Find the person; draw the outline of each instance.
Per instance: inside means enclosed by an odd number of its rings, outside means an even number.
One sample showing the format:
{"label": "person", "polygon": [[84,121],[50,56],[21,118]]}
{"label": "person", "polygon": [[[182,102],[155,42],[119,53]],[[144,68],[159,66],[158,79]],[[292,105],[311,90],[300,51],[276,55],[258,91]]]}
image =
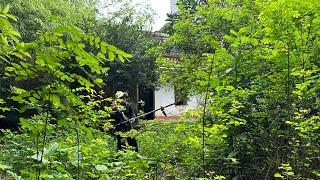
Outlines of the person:
{"label": "person", "polygon": [[117,150],[123,150],[126,146],[126,142],[127,142],[129,146],[133,147],[136,152],[138,152],[138,145],[136,139],[132,137],[123,137],[118,133],[116,132],[127,132],[131,130],[132,128],[132,122],[129,120],[135,117],[135,115],[133,109],[131,105],[127,100],[128,96],[128,93],[120,91],[117,91],[115,95],[116,99],[112,103],[112,107],[113,111],[112,115],[114,120],[114,124],[116,133],[117,145]]}

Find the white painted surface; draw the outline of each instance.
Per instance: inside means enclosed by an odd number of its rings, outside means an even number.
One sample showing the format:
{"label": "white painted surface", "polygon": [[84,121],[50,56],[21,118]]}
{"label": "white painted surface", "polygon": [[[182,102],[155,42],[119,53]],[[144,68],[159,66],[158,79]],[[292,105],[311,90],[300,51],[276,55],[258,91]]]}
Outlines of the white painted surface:
{"label": "white painted surface", "polygon": [[170,3],[170,7],[171,13],[177,13],[178,12],[177,1],[178,0],[171,0]]}
{"label": "white painted surface", "polygon": [[[174,87],[168,84],[162,84],[160,87],[156,88],[155,93],[155,109],[159,108],[175,102]],[[166,114],[169,116],[179,116],[183,115],[184,112],[191,109],[196,108],[200,105],[200,101],[201,99],[199,95],[194,95],[196,96],[190,96],[187,105],[182,105],[176,106],[174,105],[169,107],[165,109]],[[164,116],[161,111],[157,111],[155,114],[156,117]]]}

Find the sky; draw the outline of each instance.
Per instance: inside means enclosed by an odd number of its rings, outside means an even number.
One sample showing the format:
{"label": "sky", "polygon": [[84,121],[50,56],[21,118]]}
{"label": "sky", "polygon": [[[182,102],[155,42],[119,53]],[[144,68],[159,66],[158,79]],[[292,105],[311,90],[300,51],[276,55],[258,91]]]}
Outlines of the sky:
{"label": "sky", "polygon": [[156,13],[155,21],[153,26],[153,30],[156,31],[160,29],[166,22],[167,17],[166,14],[169,13],[170,13],[170,0],[133,0],[134,3],[146,3],[150,4],[152,8]]}

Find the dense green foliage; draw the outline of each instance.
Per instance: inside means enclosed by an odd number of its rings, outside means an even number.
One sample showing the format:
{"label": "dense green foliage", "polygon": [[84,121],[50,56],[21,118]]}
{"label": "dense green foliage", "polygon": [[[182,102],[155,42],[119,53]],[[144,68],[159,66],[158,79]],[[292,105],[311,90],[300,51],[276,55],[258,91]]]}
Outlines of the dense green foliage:
{"label": "dense green foliage", "polygon": [[[196,121],[187,121],[159,122],[155,121],[146,124],[146,126],[137,137],[139,142],[140,150],[142,156],[149,158],[151,168],[157,168],[158,172],[157,176],[161,179],[167,177],[175,177],[179,179],[186,179],[186,177],[202,177],[202,171],[200,171],[202,162],[202,126]],[[219,173],[222,173],[224,169],[223,165],[230,163],[233,161],[232,157],[224,158],[223,154],[226,147],[223,131],[225,130],[225,125],[215,125],[205,128],[208,137],[210,137],[206,142],[208,148],[205,150],[208,155],[208,164],[214,162],[215,159],[220,159],[221,164],[216,164],[216,168],[221,170],[215,172],[207,170],[204,177],[211,178],[215,177],[215,178],[219,179]]]}
{"label": "dense green foliage", "polygon": [[118,90],[127,91],[133,104],[137,105],[138,97],[134,97],[137,93],[138,87],[143,88],[154,88],[157,81],[157,75],[155,59],[150,53],[147,53],[149,49],[156,46],[157,42],[152,39],[151,32],[146,32],[143,28],[147,25],[138,23],[131,24],[132,16],[122,18],[120,23],[114,23],[109,20],[102,19],[97,21],[95,26],[94,33],[98,36],[116,46],[124,51],[134,55],[131,59],[125,63],[122,61],[116,61],[108,62],[106,66],[110,67],[110,71],[104,76],[104,78],[108,87],[105,91],[111,96]]}
{"label": "dense green foliage", "polygon": [[72,24],[77,26],[83,29],[87,26],[93,23],[96,11],[93,5],[95,1],[93,0],[66,1],[62,0],[53,1],[47,0],[26,0],[28,1],[20,0],[1,0],[0,5],[4,6],[8,4],[11,6],[10,11],[18,20],[14,25],[20,33],[24,42],[28,42],[37,38],[36,32],[41,31],[46,31],[51,30],[56,27],[60,25],[65,25]]}
{"label": "dense green foliage", "polygon": [[[28,82],[28,84],[20,83],[15,87],[11,87],[10,99],[19,103],[18,112],[22,113],[31,109],[37,112],[34,116],[25,118],[20,117],[20,121],[22,134],[16,135],[8,131],[3,131],[4,135],[1,139],[1,170],[6,174],[16,177],[35,179],[38,177],[46,179],[62,179],[76,177],[94,178],[102,174],[109,175],[105,171],[107,162],[100,162],[107,158],[112,157],[108,150],[101,150],[109,146],[105,141],[112,138],[98,131],[101,138],[94,137],[94,133],[101,123],[106,122],[105,126],[111,123],[105,121],[109,116],[110,108],[106,107],[100,109],[102,103],[106,100],[94,89],[103,85],[103,80],[98,78],[99,74],[106,72],[108,68],[102,66],[105,60],[113,61],[114,57],[106,59],[105,54],[112,54],[121,59],[128,58],[132,56],[119,50],[114,46],[110,45],[96,37],[86,34],[75,26],[59,26],[48,32],[38,34],[38,39],[28,43],[19,42],[20,35],[11,25],[8,19],[16,19],[7,14],[10,6],[6,6],[1,15],[1,24],[4,24],[2,31],[2,46],[4,50],[0,54],[5,64],[5,79],[10,79],[16,81]],[[97,158],[101,161],[94,160],[94,154],[84,157],[94,151],[101,152]],[[124,158],[134,158],[134,154],[123,154]],[[116,172],[109,172],[121,177],[123,174]],[[95,53],[86,51],[86,49],[95,49]],[[95,145],[82,147],[82,144]],[[11,110],[2,107],[2,111]],[[110,160],[108,165],[115,162]],[[92,170],[95,166],[96,171]],[[8,142],[15,142],[14,144]]]}
{"label": "dense green foliage", "polygon": [[[134,176],[140,179],[145,176],[140,167],[147,163],[136,153],[131,151],[125,152],[116,152],[114,148],[114,142],[113,138],[100,130],[102,125],[107,131],[112,126],[108,120],[111,108],[106,106],[110,101],[100,89],[104,86],[103,78],[110,68],[107,66],[108,62],[117,60],[126,61],[132,56],[107,43],[100,38],[86,33],[79,24],[74,24],[71,17],[58,16],[63,20],[55,22],[55,19],[43,20],[43,25],[55,24],[47,28],[37,25],[28,33],[20,35],[10,23],[18,20],[9,13],[9,6],[5,6],[0,13],[1,35],[1,82],[3,90],[1,101],[1,112],[9,111],[19,117],[20,127],[20,133],[14,133],[1,129],[0,178],[33,179],[99,179],[120,179]],[[31,1],[26,3],[41,9],[43,1]],[[21,28],[30,27],[26,18]],[[1,118],[6,119],[5,123],[12,119],[1,113]],[[23,9],[16,12],[28,14],[27,9]],[[65,6],[76,8],[70,2]],[[45,11],[47,14],[42,18],[46,18],[52,13]],[[37,13],[34,18],[41,16]],[[13,6],[18,9],[18,4]],[[64,12],[69,10],[65,7]]]}
{"label": "dense green foliage", "polygon": [[[163,49],[177,48],[182,53],[179,61],[167,60],[160,57],[159,61],[160,65],[170,67],[170,71],[164,71],[162,79],[173,83],[187,94],[197,93],[204,94],[209,81],[209,94],[208,115],[211,119],[207,126],[219,124],[226,126],[225,132],[227,145],[224,153],[232,154],[238,163],[223,173],[236,177],[246,179],[250,177],[257,179],[275,176],[279,178],[319,178],[319,145],[319,100],[320,96],[319,59],[319,24],[320,20],[319,11],[319,1],[276,0],[272,1],[224,1],[212,0],[193,9],[180,3],[180,11],[171,31],[171,35],[165,43]],[[208,167],[217,172],[221,168],[212,165],[220,163],[217,161]],[[176,71],[171,71],[173,66]],[[212,74],[209,72],[212,66]]]}
{"label": "dense green foliage", "polygon": [[[147,54],[148,49],[156,45],[154,41],[150,38],[149,26],[153,19],[152,17],[153,13],[148,6],[140,5],[136,5],[134,8],[130,6],[131,0],[121,0],[116,2],[112,1],[83,0],[75,1],[53,1],[33,0],[27,1],[17,0],[9,1],[5,0],[0,2],[0,5],[10,4],[11,8],[11,12],[18,20],[13,25],[21,35],[22,41],[29,42],[37,39],[37,33],[42,32],[51,31],[60,26],[75,26],[88,34],[93,35],[133,55],[130,61],[123,63],[124,59],[118,58],[112,52],[108,53],[112,61],[105,61],[103,64],[111,69],[108,73],[102,73],[101,77],[110,88],[103,88],[108,96],[112,96],[118,90],[129,91],[130,94],[137,94],[136,90],[138,85],[152,88],[157,80],[156,68],[153,57]],[[8,88],[13,82],[3,82]],[[88,51],[96,52],[93,48],[86,47]],[[137,97],[132,97],[132,101],[137,104]],[[119,10],[110,9],[110,7],[118,7]],[[1,90],[3,94],[5,90]]]}
{"label": "dense green foliage", "polygon": [[[319,119],[320,95],[320,50],[319,17],[320,1],[288,0],[210,0],[206,1],[180,0],[178,14],[170,15],[172,24],[167,28],[169,36],[159,49],[152,48],[155,44],[145,30],[151,16],[146,12],[144,16],[138,13],[124,1],[113,1],[109,3],[124,2],[123,9],[105,18],[97,13],[98,1],[84,0],[71,1],[27,0],[3,0],[0,9],[0,123],[19,120],[19,131],[0,130],[0,179],[194,179],[198,178],[217,179],[320,179],[320,123]],[[127,132],[121,135],[135,137],[139,144],[139,153],[128,148],[123,151],[116,151],[114,132],[110,119],[111,99],[105,92],[115,91],[110,82],[118,88],[129,89],[137,85],[152,86],[156,79],[156,65],[153,58],[146,52],[151,51],[161,55],[173,49],[179,51],[180,56],[177,61],[159,56],[157,63],[162,71],[161,80],[173,84],[183,95],[202,94],[206,102],[206,115],[201,108],[187,112],[185,120],[169,122],[155,121],[141,123],[140,129]]]}

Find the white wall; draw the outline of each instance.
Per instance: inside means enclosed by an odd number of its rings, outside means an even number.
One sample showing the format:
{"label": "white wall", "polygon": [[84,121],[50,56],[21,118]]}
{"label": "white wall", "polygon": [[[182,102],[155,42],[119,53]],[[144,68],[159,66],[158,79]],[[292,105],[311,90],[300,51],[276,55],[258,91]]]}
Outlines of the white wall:
{"label": "white wall", "polygon": [[178,0],[171,0],[170,3],[170,7],[171,13],[177,13],[178,12],[177,1]]}
{"label": "white wall", "polygon": [[[168,84],[162,84],[160,87],[156,88],[155,93],[155,109],[157,109],[161,107],[161,106],[165,106],[167,105],[175,102],[174,90],[173,86],[172,86]],[[198,107],[200,103],[200,99],[201,100],[199,95],[194,95],[196,96],[190,96],[187,105],[183,105],[177,106],[174,105],[165,109],[166,114],[169,116],[180,116],[189,109]],[[164,116],[161,111],[157,111],[155,114],[155,117],[160,117]]]}

